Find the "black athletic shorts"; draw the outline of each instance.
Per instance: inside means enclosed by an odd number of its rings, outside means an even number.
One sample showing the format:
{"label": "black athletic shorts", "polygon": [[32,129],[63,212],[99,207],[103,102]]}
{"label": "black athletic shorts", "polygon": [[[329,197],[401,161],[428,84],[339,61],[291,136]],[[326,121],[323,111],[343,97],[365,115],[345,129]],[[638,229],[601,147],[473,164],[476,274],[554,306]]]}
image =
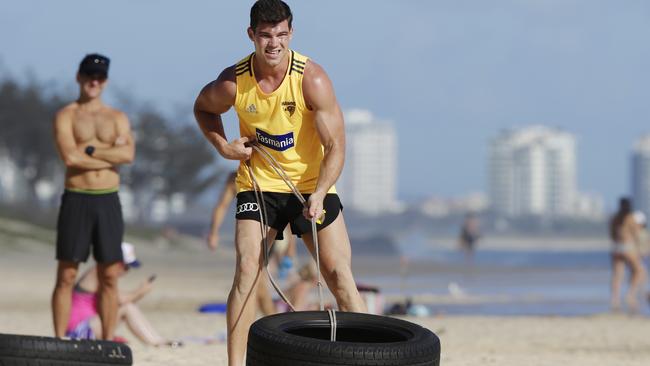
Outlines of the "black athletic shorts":
{"label": "black athletic shorts", "polygon": [[91,245],[95,260],[99,263],[111,263],[123,260],[121,248],[124,232],[124,226],[120,200],[117,192],[98,194],[74,192],[66,190],[62,196],[57,226],[57,238],[56,259],[66,261],[77,262],[85,262],[89,257]]}
{"label": "black athletic shorts", "polygon": [[[268,222],[267,224],[278,231],[276,239],[283,239],[282,233],[287,224],[291,225],[292,233],[300,237],[306,233],[311,233],[311,222],[303,216],[303,206],[295,195],[291,193],[263,192]],[[236,219],[240,220],[245,219],[260,221],[260,209],[257,203],[254,191],[245,191],[237,194]],[[328,193],[324,199],[323,206],[325,213],[321,223],[316,225],[318,231],[330,225],[337,217],[343,208],[338,195]],[[309,199],[309,194],[304,194],[305,199]]]}

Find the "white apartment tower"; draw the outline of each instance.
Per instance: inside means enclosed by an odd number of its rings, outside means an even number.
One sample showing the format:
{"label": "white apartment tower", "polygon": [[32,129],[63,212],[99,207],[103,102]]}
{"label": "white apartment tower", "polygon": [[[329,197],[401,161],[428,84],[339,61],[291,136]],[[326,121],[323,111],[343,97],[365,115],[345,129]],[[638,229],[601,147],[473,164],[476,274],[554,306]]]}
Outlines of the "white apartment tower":
{"label": "white apartment tower", "polygon": [[489,155],[489,193],[491,205],[496,214],[507,217],[514,217],[530,215],[552,217],[572,215],[575,210],[577,199],[575,138],[567,132],[543,126],[532,126],[524,128],[505,131],[491,141]]}
{"label": "white apartment tower", "polygon": [[650,135],[646,135],[639,139],[633,148],[631,174],[631,180],[633,204],[635,208],[643,211],[646,215],[650,215]]}
{"label": "white apartment tower", "polygon": [[394,129],[391,124],[376,120],[368,110],[351,110],[345,113],[346,133],[346,159],[344,169],[336,186],[346,207],[372,215],[395,211],[398,207],[396,196],[397,186],[397,141]]}

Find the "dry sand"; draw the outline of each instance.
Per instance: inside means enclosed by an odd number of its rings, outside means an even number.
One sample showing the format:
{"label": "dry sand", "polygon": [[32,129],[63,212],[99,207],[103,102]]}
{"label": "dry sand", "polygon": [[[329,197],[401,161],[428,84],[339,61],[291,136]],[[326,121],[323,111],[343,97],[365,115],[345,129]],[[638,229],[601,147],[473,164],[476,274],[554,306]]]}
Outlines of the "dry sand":
{"label": "dry sand", "polygon": [[[427,318],[405,318],[432,330],[440,337],[442,345],[442,365],[453,366],[482,364],[508,366],[534,365],[609,366],[646,366],[650,364],[650,318],[603,314],[583,317],[498,317],[476,316],[439,316]],[[212,337],[225,329],[225,317],[218,314],[201,314],[195,310],[204,302],[225,301],[229,287],[234,256],[232,250],[222,248],[214,253],[207,251],[200,242],[182,238],[181,244],[171,245],[165,241],[145,243],[136,242],[137,249],[144,266],[123,280],[122,287],[127,290],[154,273],[158,275],[154,291],[140,303],[147,316],[163,336],[170,338]],[[55,270],[52,246],[43,244],[36,240],[23,240],[7,244],[0,244],[0,275],[3,280],[0,286],[0,333],[43,335],[52,335],[49,301]],[[224,344],[203,345],[189,340],[182,348],[172,349],[143,346],[123,325],[116,333],[128,339],[134,354],[135,365],[226,365],[226,349]],[[360,261],[361,265],[354,268],[356,273],[372,270]]]}

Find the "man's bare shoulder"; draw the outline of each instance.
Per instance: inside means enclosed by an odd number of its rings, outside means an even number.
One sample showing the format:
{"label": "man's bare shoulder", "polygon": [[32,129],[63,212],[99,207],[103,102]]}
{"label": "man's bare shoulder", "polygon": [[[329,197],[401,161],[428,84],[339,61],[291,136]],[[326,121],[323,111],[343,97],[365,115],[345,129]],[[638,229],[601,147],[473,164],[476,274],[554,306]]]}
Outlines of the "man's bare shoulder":
{"label": "man's bare shoulder", "polygon": [[304,97],[309,109],[319,109],[325,106],[332,106],[336,104],[333,86],[331,81],[328,76],[323,67],[322,67],[311,59],[309,59],[306,65],[302,83]]}
{"label": "man's bare shoulder", "polygon": [[305,67],[304,76],[304,80],[311,81],[322,80],[323,78],[328,79],[327,74],[322,66],[317,63],[312,59],[308,59]]}
{"label": "man's bare shoulder", "polygon": [[203,105],[215,105],[230,106],[234,104],[236,96],[237,90],[235,70],[235,65],[226,68],[219,74],[217,78],[206,85],[202,90],[197,101]]}
{"label": "man's bare shoulder", "polygon": [[77,102],[76,101],[68,104],[64,106],[57,111],[55,115],[55,120],[59,120],[63,119],[72,118],[75,112],[78,110],[79,106]]}
{"label": "man's bare shoulder", "polygon": [[220,94],[226,95],[230,96],[230,95],[234,96],[236,93],[236,83],[235,64],[224,69],[219,75],[216,80],[211,83],[216,92]]}
{"label": "man's bare shoulder", "polygon": [[[102,105],[100,108],[94,111],[97,114],[107,117],[116,119],[120,119],[127,118],[126,114],[120,110],[116,108],[106,105]],[[74,116],[81,109],[81,105],[76,101],[68,104],[58,110],[55,115],[57,118],[62,117],[66,117],[70,118]]]}
{"label": "man's bare shoulder", "polygon": [[236,76],[235,71],[236,65],[232,65],[230,66],[225,68],[219,75],[217,79],[217,81],[223,82],[226,83],[235,83],[236,85]]}
{"label": "man's bare shoulder", "polygon": [[68,123],[73,123],[75,119],[76,114],[79,109],[79,103],[73,102],[64,106],[60,109],[54,114],[54,126],[62,126]]}
{"label": "man's bare shoulder", "polygon": [[325,92],[327,93],[333,91],[332,83],[329,77],[323,67],[311,59],[309,59],[306,65],[303,78],[303,89],[309,94],[320,93]]}

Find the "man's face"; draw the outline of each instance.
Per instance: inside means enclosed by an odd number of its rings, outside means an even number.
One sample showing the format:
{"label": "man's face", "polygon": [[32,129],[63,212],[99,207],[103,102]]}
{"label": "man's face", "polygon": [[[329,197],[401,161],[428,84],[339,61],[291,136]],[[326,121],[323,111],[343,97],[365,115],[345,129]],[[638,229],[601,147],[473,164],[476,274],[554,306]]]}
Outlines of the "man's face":
{"label": "man's face", "polygon": [[107,83],[107,79],[105,75],[101,74],[85,75],[87,74],[77,74],[77,80],[80,86],[81,92],[84,96],[91,98],[96,98],[100,96],[105,87]]}
{"label": "man's face", "polygon": [[289,28],[288,21],[286,20],[276,24],[266,23],[259,23],[255,32],[249,26],[248,31],[249,37],[253,42],[255,46],[255,51],[259,61],[263,62],[269,66],[277,66],[284,60],[288,52],[293,30]]}

